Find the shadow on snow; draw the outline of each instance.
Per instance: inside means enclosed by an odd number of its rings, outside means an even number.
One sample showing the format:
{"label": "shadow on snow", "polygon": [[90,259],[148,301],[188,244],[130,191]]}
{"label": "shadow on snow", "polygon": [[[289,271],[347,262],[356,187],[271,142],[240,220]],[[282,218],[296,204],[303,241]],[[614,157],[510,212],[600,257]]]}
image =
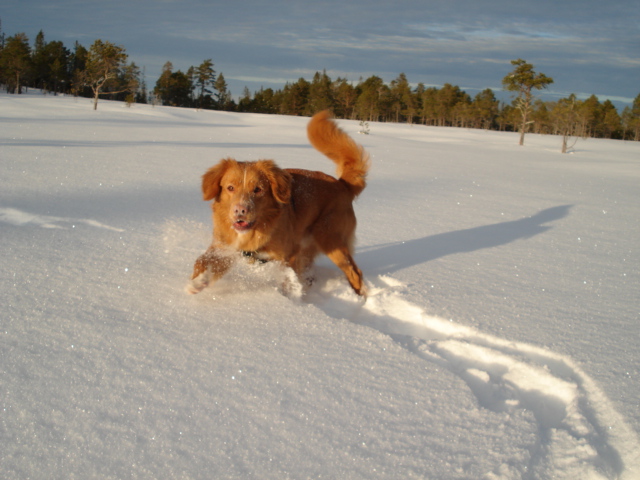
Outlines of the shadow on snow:
{"label": "shadow on snow", "polygon": [[571,205],[562,205],[543,210],[532,216],[516,220],[433,235],[424,238],[367,247],[357,250],[357,262],[369,276],[390,273],[406,268],[424,263],[453,254],[475,251],[507,244],[517,240],[530,238],[547,231],[554,227],[545,224],[565,218],[569,213]]}

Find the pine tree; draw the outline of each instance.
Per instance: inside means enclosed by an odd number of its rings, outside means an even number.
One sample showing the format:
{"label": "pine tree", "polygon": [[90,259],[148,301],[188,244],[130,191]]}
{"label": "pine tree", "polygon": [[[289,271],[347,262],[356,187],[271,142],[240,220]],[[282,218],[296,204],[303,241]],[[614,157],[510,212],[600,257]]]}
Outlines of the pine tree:
{"label": "pine tree", "polygon": [[173,71],[173,67],[172,62],[168,61],[163,65],[161,74],[156,83],[153,93],[156,98],[160,100],[161,104],[165,105],[169,105],[169,100],[171,85],[171,76]]}
{"label": "pine tree", "polygon": [[429,87],[424,90],[421,96],[421,112],[422,122],[426,125],[434,125],[436,121],[437,116],[436,112],[438,108],[436,106],[437,102],[436,98],[438,93],[438,89],[434,87]]}
{"label": "pine tree", "polygon": [[621,138],[622,122],[617,110],[611,101],[607,99],[602,103],[602,120],[600,124],[600,135],[606,138]]}
{"label": "pine tree", "polygon": [[214,89],[216,90],[217,106],[218,110],[226,110],[231,103],[231,94],[228,90],[228,86],[226,82],[222,72],[217,76],[214,85]]}
{"label": "pine tree", "polygon": [[33,80],[33,84],[36,88],[40,88],[46,91],[47,90],[49,63],[45,53],[45,45],[44,34],[41,29],[35,39],[32,55],[32,64],[33,68],[32,72]]}
{"label": "pine tree", "polygon": [[[463,113],[463,106],[470,103],[470,99],[468,95],[457,86],[446,83],[443,87],[437,91],[435,108],[439,126],[452,126],[461,122],[460,113]],[[463,104],[461,106],[455,107],[459,104]]]}
{"label": "pine tree", "polygon": [[193,102],[192,96],[193,88],[193,84],[190,75],[186,74],[179,70],[171,74],[168,104],[173,106],[182,107],[193,107]]}
{"label": "pine tree", "polygon": [[390,91],[392,106],[391,106],[396,122],[400,122],[401,118],[408,123],[412,123],[417,110],[415,104],[414,96],[406,76],[405,73],[401,73],[397,78],[391,82]]}
{"label": "pine tree", "polygon": [[506,90],[517,92],[516,98],[513,105],[518,109],[521,115],[520,134],[519,144],[523,146],[525,133],[528,125],[533,103],[533,95],[532,90],[539,90],[545,88],[553,82],[553,79],[541,73],[534,72],[534,66],[521,59],[510,61],[516,68],[502,79],[502,84]]}
{"label": "pine tree", "polygon": [[307,110],[307,106],[309,99],[310,83],[303,78],[299,78],[297,82],[285,85],[285,86],[282,92],[282,99],[279,110],[279,113],[287,115],[295,115],[297,116],[304,115]]}
{"label": "pine tree", "polygon": [[499,103],[496,98],[494,92],[488,88],[476,95],[473,101],[473,113],[475,125],[476,128],[491,129],[498,114]]}
{"label": "pine tree", "polygon": [[316,72],[312,81],[309,87],[308,102],[307,100],[306,111],[307,115],[312,115],[320,111],[332,108],[333,106],[333,98],[332,81],[323,69],[323,73]]}
{"label": "pine tree", "polygon": [[588,99],[582,102],[579,109],[579,114],[580,130],[579,135],[585,138],[595,135],[598,128],[597,126],[601,119],[601,106],[599,100],[595,95],[591,95]]}
{"label": "pine tree", "polygon": [[34,44],[33,54],[34,56],[38,54],[44,47],[45,45],[44,34],[42,30],[40,30],[36,37]]}
{"label": "pine tree", "polygon": [[[182,107],[189,107],[193,106],[193,100],[192,96],[193,88],[192,75],[183,73],[179,70],[173,73],[173,66],[171,62],[166,62],[163,67],[161,76],[157,80],[153,93],[157,99],[159,99],[162,105]],[[192,66],[190,70],[193,74],[194,70]]]}
{"label": "pine tree", "polygon": [[34,73],[33,84],[38,88],[58,93],[60,84],[66,85],[69,79],[68,68],[71,55],[69,51],[60,41],[44,42],[44,36],[39,35],[39,39],[34,50],[33,59]]}
{"label": "pine tree", "polygon": [[358,96],[355,87],[345,78],[341,78],[339,77],[333,84],[335,103],[335,108],[334,113],[341,118],[353,119],[355,111],[355,104]]}
{"label": "pine tree", "polygon": [[94,103],[94,110],[97,109],[99,95],[108,93],[113,94],[117,93],[134,91],[137,87],[138,81],[132,68],[125,69],[128,56],[125,52],[125,47],[117,46],[109,42],[104,42],[98,39],[92,45],[89,50],[85,69],[82,73],[82,77],[84,84],[90,87],[93,93]]}
{"label": "pine tree", "polygon": [[205,98],[205,94],[213,93],[206,87],[213,86],[216,76],[214,68],[213,70],[213,65],[212,59],[206,59],[201,65],[194,69],[194,85],[199,89],[198,102],[198,108],[204,108]]}
{"label": "pine tree", "polygon": [[0,50],[1,52],[3,48],[4,50],[5,44],[5,35],[3,31],[2,33],[2,25],[1,16],[0,19]]}
{"label": "pine tree", "polygon": [[75,97],[81,94],[83,89],[85,89],[82,77],[82,73],[85,69],[88,52],[86,48],[76,41],[74,47],[74,51],[69,61],[72,80],[71,90]]}
{"label": "pine tree", "polygon": [[142,72],[140,79],[140,84],[135,100],[136,103],[147,104],[148,102],[148,95],[146,83],[146,69],[147,68],[143,67]]}
{"label": "pine tree", "polygon": [[622,119],[625,129],[628,132],[633,136],[633,140],[640,141],[640,94],[635,98],[631,107],[626,107],[623,112]]}
{"label": "pine tree", "polygon": [[376,76],[372,76],[362,82],[358,86],[359,95],[356,103],[357,115],[358,119],[370,122],[379,120],[384,110],[384,97],[388,91],[388,88],[380,77]]}
{"label": "pine tree", "polygon": [[277,109],[276,102],[274,101],[275,95],[275,91],[271,88],[266,89],[262,88],[254,94],[254,98],[251,102],[249,111],[255,113],[263,113],[270,114],[277,113]]}
{"label": "pine tree", "polygon": [[[581,103],[573,93],[568,98],[560,100],[554,104],[551,109],[550,116],[555,126],[554,133],[562,136],[562,143],[561,152],[565,153],[576,143],[577,135],[580,130],[580,111]],[[570,139],[575,136],[576,140],[571,143]]]}
{"label": "pine tree", "polygon": [[5,46],[0,53],[0,72],[2,72],[3,80],[6,83],[8,92],[22,94],[22,87],[25,85],[32,70],[32,62],[29,44],[27,36],[23,33],[19,33],[11,37],[9,37]]}
{"label": "pine tree", "polygon": [[253,102],[251,93],[248,87],[245,86],[243,90],[243,94],[239,101],[238,106],[238,112],[247,112],[251,111],[251,106]]}

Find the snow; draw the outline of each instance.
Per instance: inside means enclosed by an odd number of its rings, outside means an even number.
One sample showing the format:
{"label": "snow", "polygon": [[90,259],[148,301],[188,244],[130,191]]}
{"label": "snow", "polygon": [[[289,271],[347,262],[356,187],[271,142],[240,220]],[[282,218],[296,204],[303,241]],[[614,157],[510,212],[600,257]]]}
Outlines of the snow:
{"label": "snow", "polygon": [[3,247],[0,292],[0,476],[5,479],[98,478],[239,478],[640,479],[640,281],[640,143],[599,140],[579,141],[571,155],[560,155],[560,137],[527,135],[524,148],[517,145],[517,134],[445,128],[370,123],[370,135],[357,135],[359,122],[338,122],[372,154],[371,182],[355,205],[359,221],[356,259],[368,280],[370,295],[365,303],[354,295],[339,270],[325,258],[318,260],[315,283],[306,295],[288,299],[277,292],[283,273],[275,264],[240,264],[217,284],[192,297],[183,292],[194,260],[206,247],[211,235],[210,211],[199,190],[200,175],[223,156],[244,160],[272,158],[281,165],[333,172],[333,164],[306,144],[305,118],[228,113],[102,102],[94,112],[89,100],[31,94],[23,96],[0,95],[0,240]]}

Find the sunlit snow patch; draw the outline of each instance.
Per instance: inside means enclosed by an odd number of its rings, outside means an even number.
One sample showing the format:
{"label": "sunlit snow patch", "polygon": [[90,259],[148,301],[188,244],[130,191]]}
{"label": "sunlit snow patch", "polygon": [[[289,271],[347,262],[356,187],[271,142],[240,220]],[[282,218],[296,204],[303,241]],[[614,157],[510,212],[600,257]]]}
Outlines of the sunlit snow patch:
{"label": "sunlit snow patch", "polygon": [[603,479],[608,478],[640,478],[640,443],[634,431],[626,424],[594,382],[569,358],[537,346],[498,338],[449,320],[427,315],[421,308],[402,298],[405,286],[393,277],[383,276],[372,279],[368,301],[362,304],[336,272],[320,269],[320,283],[306,298],[334,318],[342,318],[373,328],[394,338],[403,346],[423,359],[442,365],[466,382],[481,407],[500,412],[509,412],[519,409],[531,412],[539,428],[539,438],[528,468],[536,476],[551,471],[566,474],[563,478]]}
{"label": "sunlit snow patch", "polygon": [[43,228],[56,229],[68,228],[59,224],[71,224],[71,228],[75,227],[75,224],[84,224],[90,226],[119,232],[123,232],[124,230],[104,224],[92,219],[76,219],[72,218],[51,216],[38,214],[34,214],[12,208],[0,208],[0,222],[18,226],[27,226],[31,225]]}

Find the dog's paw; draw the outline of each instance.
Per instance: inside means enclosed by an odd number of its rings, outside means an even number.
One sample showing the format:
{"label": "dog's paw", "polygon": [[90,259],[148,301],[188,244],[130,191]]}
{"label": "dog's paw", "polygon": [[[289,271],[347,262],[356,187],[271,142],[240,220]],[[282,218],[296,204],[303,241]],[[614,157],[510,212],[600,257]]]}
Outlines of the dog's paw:
{"label": "dog's paw", "polygon": [[206,287],[206,285],[198,284],[197,285],[194,281],[190,281],[184,288],[185,293],[192,295],[199,293]]}
{"label": "dog's paw", "polygon": [[184,289],[186,293],[191,295],[196,294],[200,292],[209,285],[210,277],[207,272],[203,272],[203,273],[192,279],[187,284]]}
{"label": "dog's paw", "polygon": [[313,286],[316,281],[316,278],[314,272],[310,270],[305,271],[302,276],[301,274],[300,280],[304,287],[307,289]]}
{"label": "dog's paw", "polygon": [[282,295],[292,300],[300,300],[304,295],[306,290],[304,285],[299,278],[291,268],[283,266],[281,272],[281,281],[278,289]]}

